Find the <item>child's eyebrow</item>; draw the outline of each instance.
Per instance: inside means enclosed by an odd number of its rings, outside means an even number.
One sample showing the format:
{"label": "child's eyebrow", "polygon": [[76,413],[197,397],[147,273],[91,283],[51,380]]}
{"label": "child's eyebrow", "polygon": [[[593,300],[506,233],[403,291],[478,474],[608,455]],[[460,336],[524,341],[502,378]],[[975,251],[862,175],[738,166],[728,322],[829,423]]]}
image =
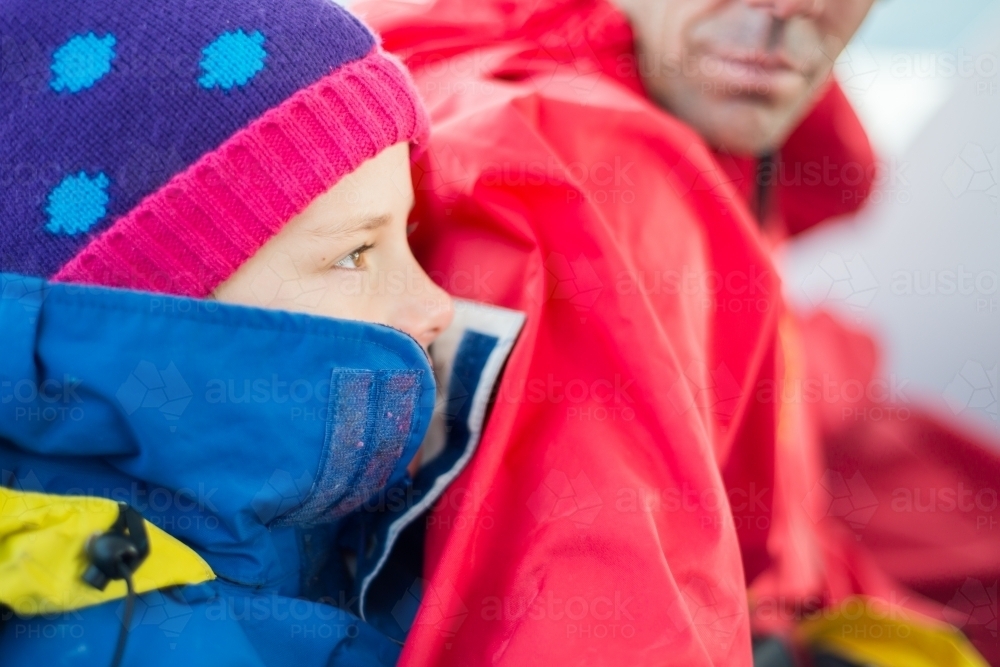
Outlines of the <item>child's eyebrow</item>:
{"label": "child's eyebrow", "polygon": [[341,236],[348,236],[361,231],[370,231],[382,227],[391,221],[391,215],[387,213],[376,216],[368,215],[355,217],[344,222],[322,224],[314,229],[309,230],[311,235],[323,238]]}

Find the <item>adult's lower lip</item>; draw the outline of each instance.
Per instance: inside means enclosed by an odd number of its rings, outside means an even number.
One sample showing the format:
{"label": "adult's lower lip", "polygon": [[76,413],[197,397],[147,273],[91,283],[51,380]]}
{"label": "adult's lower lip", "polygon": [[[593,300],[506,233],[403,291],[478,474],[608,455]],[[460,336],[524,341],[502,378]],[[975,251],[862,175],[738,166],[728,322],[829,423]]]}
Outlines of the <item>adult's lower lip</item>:
{"label": "adult's lower lip", "polygon": [[714,54],[707,54],[700,57],[698,63],[699,69],[698,78],[702,80],[703,93],[708,94],[741,95],[763,97],[782,97],[795,92],[803,84],[803,75],[783,62],[772,59],[768,60],[758,60]]}

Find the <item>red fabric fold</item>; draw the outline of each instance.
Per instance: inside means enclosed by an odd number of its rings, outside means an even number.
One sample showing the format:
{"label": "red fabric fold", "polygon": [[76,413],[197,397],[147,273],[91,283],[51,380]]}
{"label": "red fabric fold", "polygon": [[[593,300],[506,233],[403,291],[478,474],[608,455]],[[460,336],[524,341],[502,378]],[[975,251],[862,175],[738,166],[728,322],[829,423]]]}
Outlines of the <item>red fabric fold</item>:
{"label": "red fabric fold", "polygon": [[[852,377],[873,371],[874,349],[866,344],[835,350],[838,326],[831,323],[825,339],[785,309],[768,247],[774,239],[859,208],[877,177],[876,161],[859,122],[836,84],[831,84],[780,153],[768,241],[752,217],[756,161],[712,153],[694,132],[646,99],[632,53],[632,34],[621,13],[605,0],[433,0],[421,3],[381,0],[355,5],[410,67],[430,109],[433,131],[428,150],[414,168],[417,198],[411,242],[420,262],[453,294],[526,311],[528,321],[508,364],[479,451],[429,517],[423,604],[401,657],[404,665],[521,664],[751,666],[750,631],[787,632],[798,619],[852,594],[875,594],[939,616],[944,612],[894,579],[884,560],[899,553],[899,544],[874,535],[890,528],[863,503],[842,512],[839,493],[861,487],[835,463],[855,456],[834,433],[838,406],[789,394],[818,371]],[[862,473],[876,496],[902,468]],[[922,546],[942,571],[948,565],[929,539]],[[822,166],[852,178],[804,178]],[[872,430],[871,453],[885,446]],[[974,461],[960,457],[957,471]]]}

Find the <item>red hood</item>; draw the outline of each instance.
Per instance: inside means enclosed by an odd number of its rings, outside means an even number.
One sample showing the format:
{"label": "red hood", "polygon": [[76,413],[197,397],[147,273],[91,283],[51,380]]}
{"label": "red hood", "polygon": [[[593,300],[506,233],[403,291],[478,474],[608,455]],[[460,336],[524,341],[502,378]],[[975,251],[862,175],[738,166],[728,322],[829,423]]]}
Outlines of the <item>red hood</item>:
{"label": "red hood", "polygon": [[[976,541],[985,556],[997,551],[972,518],[946,514],[927,532],[923,515],[892,512],[894,488],[956,487],[933,452],[955,450],[955,439],[918,423],[899,422],[899,435],[928,445],[904,465],[886,465],[885,430],[869,434],[851,429],[839,451],[825,451],[819,437],[851,408],[808,399],[809,368],[846,387],[866,373],[855,357],[864,346],[830,326],[803,326],[782,314],[781,289],[751,212],[755,161],[710,153],[692,130],[648,101],[634,65],[632,34],[621,13],[606,0],[371,0],[360,5],[389,48],[405,58],[430,109],[434,133],[414,170],[416,201],[411,247],[423,266],[455,295],[523,310],[528,320],[505,371],[479,450],[428,517],[421,607],[399,663],[407,667],[544,664],[751,667],[750,622],[758,632],[788,631],[798,612],[854,594],[909,597],[884,572],[866,548],[874,543],[913,579],[963,581],[961,574],[989,575],[997,570],[980,559],[975,570],[962,566],[962,543]],[[874,158],[865,134],[837,84],[831,85],[784,146],[767,228],[778,238],[855,209],[866,199],[874,176]],[[862,501],[842,522],[844,498],[829,495],[836,478],[854,481],[866,456],[865,478],[882,500],[861,544],[855,531],[871,505]],[[967,455],[978,475],[959,482],[981,488],[999,463]],[[935,551],[931,531],[950,543]]]}
{"label": "red hood", "polygon": [[[781,563],[767,590],[829,597],[818,559],[819,545],[797,496],[820,477],[815,464],[803,472],[778,460],[779,407],[758,390],[784,378],[776,328],[782,312],[779,281],[748,204],[754,161],[711,154],[694,131],[647,100],[632,55],[632,33],[620,12],[605,0],[370,2],[359,7],[390,49],[405,59],[428,106],[434,131],[413,172],[416,199],[410,243],[421,265],[454,295],[527,312],[527,322],[506,369],[478,451],[435,507],[426,531],[424,600],[400,662],[408,667],[480,664],[606,664],[750,667],[751,642],[746,585]],[[812,167],[872,160],[864,134],[835,85],[782,152],[792,177],[779,182],[774,216],[794,231],[857,205],[832,176],[813,179]],[[781,469],[795,476],[793,485],[775,479]],[[563,608],[573,599],[573,618]]]}
{"label": "red hood", "polygon": [[[473,65],[488,67],[496,77],[516,80],[552,60],[571,64],[585,77],[597,73],[645,96],[643,85],[635,65],[632,31],[623,13],[608,0],[433,0],[421,3],[410,0],[368,0],[355,5],[362,16],[381,32],[386,49],[400,56],[413,69],[429,67],[468,52],[496,48],[491,58]],[[876,159],[865,130],[838,83],[832,81],[780,151],[781,166],[774,179],[777,207],[768,218],[778,237],[796,234],[824,221],[855,212],[866,202],[878,173]],[[716,153],[721,167],[748,201],[754,197],[756,159]]]}

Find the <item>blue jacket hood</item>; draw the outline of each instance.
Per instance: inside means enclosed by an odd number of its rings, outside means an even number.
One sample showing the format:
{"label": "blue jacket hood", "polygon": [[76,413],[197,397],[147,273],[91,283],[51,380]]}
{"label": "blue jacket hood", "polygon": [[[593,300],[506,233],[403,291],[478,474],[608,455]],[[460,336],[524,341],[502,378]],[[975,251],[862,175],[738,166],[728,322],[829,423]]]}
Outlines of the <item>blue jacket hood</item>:
{"label": "blue jacket hood", "polygon": [[435,385],[425,352],[412,338],[388,327],[135,292],[47,283],[39,279],[1,274],[0,299],[0,483],[25,490],[96,495],[130,502],[148,519],[198,550],[222,580],[298,595],[303,560],[295,530],[332,522],[404,478],[406,466],[422,440],[434,407]]}

